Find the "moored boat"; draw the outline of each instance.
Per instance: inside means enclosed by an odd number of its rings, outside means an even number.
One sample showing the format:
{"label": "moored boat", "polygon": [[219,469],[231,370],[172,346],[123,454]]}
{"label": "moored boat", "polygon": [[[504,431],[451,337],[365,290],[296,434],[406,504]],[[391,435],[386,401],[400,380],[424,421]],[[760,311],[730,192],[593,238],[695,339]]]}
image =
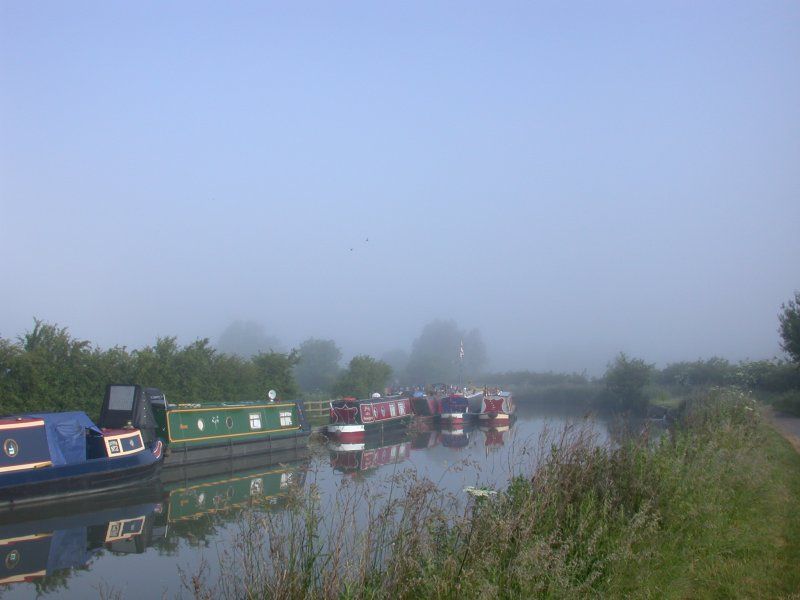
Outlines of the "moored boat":
{"label": "moored boat", "polygon": [[330,402],[330,421],[327,427],[327,433],[338,441],[343,442],[361,442],[368,436],[406,427],[410,422],[413,416],[409,398],[397,397],[382,397],[378,394],[373,394],[372,398],[359,400],[354,398],[347,398]]}
{"label": "moored boat", "polygon": [[440,416],[443,427],[463,424],[471,421],[474,416],[470,411],[469,401],[463,394],[457,393],[440,398]]}
{"label": "moored boat", "polygon": [[410,397],[411,408],[414,415],[415,424],[420,427],[428,425],[434,426],[440,420],[441,414],[441,405],[439,399],[435,396],[429,395],[420,391],[413,393]]}
{"label": "moored boat", "polygon": [[481,412],[482,402],[484,395],[484,389],[475,387],[470,385],[471,386],[464,387],[460,392],[467,400],[470,412],[476,414]]}
{"label": "moored boat", "polygon": [[[0,506],[15,506],[85,495],[108,493],[155,478],[163,458],[163,442],[154,435],[152,416],[139,386],[110,386],[106,390],[98,427],[84,412],[44,413],[31,413],[0,418]],[[142,423],[143,427],[133,427],[134,422]]]}
{"label": "moored boat", "polygon": [[271,389],[267,401],[259,402],[191,404],[170,404],[163,393],[156,388],[146,388],[157,426],[157,432],[166,442],[165,468],[171,468],[177,466],[197,464],[215,460],[230,460],[254,454],[272,453],[306,447],[310,430],[300,401],[280,401]]}
{"label": "moored boat", "polygon": [[481,409],[478,415],[478,419],[482,425],[493,426],[507,425],[513,416],[515,409],[512,394],[509,392],[496,389],[491,390],[486,390],[482,397]]}

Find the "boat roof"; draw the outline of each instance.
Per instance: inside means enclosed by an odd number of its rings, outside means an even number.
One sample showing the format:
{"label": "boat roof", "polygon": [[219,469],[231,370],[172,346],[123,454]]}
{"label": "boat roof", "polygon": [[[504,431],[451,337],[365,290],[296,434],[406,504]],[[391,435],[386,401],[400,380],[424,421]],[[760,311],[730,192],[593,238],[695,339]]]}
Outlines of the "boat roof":
{"label": "boat roof", "polygon": [[102,432],[84,412],[76,411],[72,412],[50,413],[30,413],[23,415],[24,417],[40,419],[44,421],[49,452],[53,465],[60,465],[82,463],[86,461],[86,450],[85,431],[90,430],[102,435]]}

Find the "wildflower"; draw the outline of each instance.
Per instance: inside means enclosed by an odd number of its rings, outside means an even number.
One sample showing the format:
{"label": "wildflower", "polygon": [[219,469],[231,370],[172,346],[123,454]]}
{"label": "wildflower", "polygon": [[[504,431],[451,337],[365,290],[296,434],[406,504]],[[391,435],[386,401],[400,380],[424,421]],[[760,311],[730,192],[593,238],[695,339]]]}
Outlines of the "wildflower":
{"label": "wildflower", "polygon": [[496,495],[498,491],[484,488],[478,488],[469,486],[465,487],[463,491],[470,495],[474,497],[491,497]]}

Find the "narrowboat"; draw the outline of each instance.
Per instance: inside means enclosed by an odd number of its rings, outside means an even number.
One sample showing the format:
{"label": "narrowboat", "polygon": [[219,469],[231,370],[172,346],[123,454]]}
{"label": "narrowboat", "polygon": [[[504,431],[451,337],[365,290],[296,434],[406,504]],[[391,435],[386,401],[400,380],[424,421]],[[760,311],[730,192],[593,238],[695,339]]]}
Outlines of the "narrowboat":
{"label": "narrowboat", "polygon": [[475,414],[470,411],[470,407],[469,400],[461,393],[446,395],[440,401],[440,415],[442,427],[450,427],[456,425],[460,425],[471,421]]}
{"label": "narrowboat", "polygon": [[395,397],[382,397],[377,393],[368,399],[358,400],[354,398],[347,398],[330,402],[330,421],[327,427],[328,434],[340,442],[362,442],[368,435],[382,434],[386,431],[405,428],[410,422],[413,417],[409,398]]}
{"label": "narrowboat", "polygon": [[[98,426],[84,412],[34,413],[0,418],[0,506],[15,506],[85,495],[108,493],[156,478],[163,458],[163,442],[154,435],[152,415],[140,386],[109,386],[106,390]],[[132,423],[140,423],[144,427],[135,427]]]}
{"label": "narrowboat", "polygon": [[484,398],[484,389],[471,386],[467,386],[460,392],[467,400],[470,412],[476,414],[481,411],[483,396]]}
{"label": "narrowboat", "polygon": [[413,393],[410,397],[411,408],[414,415],[415,425],[420,426],[428,424],[435,424],[439,421],[441,414],[441,404],[437,397],[428,395],[419,391]]}
{"label": "narrowboat", "polygon": [[482,395],[481,409],[478,415],[478,419],[482,425],[493,426],[507,425],[513,416],[515,409],[511,392],[496,390],[488,390]]}
{"label": "narrowboat", "polygon": [[395,464],[406,460],[410,457],[412,445],[411,441],[405,440],[400,436],[396,436],[392,441],[382,440],[371,440],[367,442],[355,443],[329,443],[328,448],[330,452],[330,462],[333,469],[340,472],[351,475],[363,475],[368,472],[390,464]]}
{"label": "narrowboat", "polygon": [[146,389],[156,424],[156,431],[165,441],[166,447],[165,468],[202,463],[215,460],[231,460],[253,454],[272,453],[306,447],[310,432],[301,401],[279,401],[274,390],[270,390],[266,401],[259,402],[190,404],[176,404],[168,402],[163,392],[156,388]]}

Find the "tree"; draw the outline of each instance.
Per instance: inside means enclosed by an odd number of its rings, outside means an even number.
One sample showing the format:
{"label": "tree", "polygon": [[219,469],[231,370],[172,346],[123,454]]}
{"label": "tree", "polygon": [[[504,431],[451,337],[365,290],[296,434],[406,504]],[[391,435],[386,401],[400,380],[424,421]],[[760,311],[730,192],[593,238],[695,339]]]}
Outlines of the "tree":
{"label": "tree", "polygon": [[379,361],[367,355],[358,355],[351,360],[346,371],[341,374],[333,389],[335,395],[340,397],[349,396],[360,398],[365,398],[376,392],[382,392],[391,376],[392,372],[391,367],[383,361]]}
{"label": "tree", "polygon": [[779,332],[782,340],[781,347],[800,368],[800,292],[795,292],[794,299],[785,304],[781,304],[781,311],[779,314]]}
{"label": "tree", "polygon": [[220,352],[237,355],[244,358],[250,358],[261,352],[270,352],[282,350],[282,344],[276,337],[268,335],[263,325],[254,321],[237,321],[231,323],[222,333],[219,337],[216,347]]}
{"label": "tree", "polygon": [[342,353],[333,340],[326,340],[310,338],[300,344],[299,351],[299,361],[293,370],[298,384],[303,391],[330,391],[340,371],[339,361],[341,360]]}
{"label": "tree", "polygon": [[459,355],[462,342],[464,351],[463,366],[463,377],[467,379],[474,378],[481,373],[486,361],[486,351],[479,330],[475,329],[469,332],[461,331],[454,320],[435,320],[424,326],[421,334],[413,343],[407,370],[408,381],[419,384],[445,382],[452,383],[458,381],[462,367],[461,360]]}
{"label": "tree", "polygon": [[289,353],[270,352],[259,353],[250,360],[256,370],[255,384],[262,390],[258,397],[264,400],[269,389],[275,389],[279,399],[284,400],[295,398],[299,392],[294,376],[294,367],[299,361],[299,354],[294,350]]}
{"label": "tree", "polygon": [[605,374],[605,381],[607,390],[620,404],[622,408],[636,411],[643,410],[648,403],[644,393],[644,388],[649,382],[653,366],[646,363],[642,360],[628,358],[625,353],[621,352],[608,367]]}

